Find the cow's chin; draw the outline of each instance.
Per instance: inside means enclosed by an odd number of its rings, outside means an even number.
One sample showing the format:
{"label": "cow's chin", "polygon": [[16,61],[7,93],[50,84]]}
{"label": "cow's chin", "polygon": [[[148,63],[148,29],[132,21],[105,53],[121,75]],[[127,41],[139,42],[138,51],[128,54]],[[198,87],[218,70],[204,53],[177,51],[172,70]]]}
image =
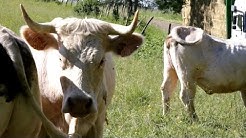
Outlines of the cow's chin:
{"label": "cow's chin", "polygon": [[70,113],[72,112],[68,113],[73,117],[78,118],[85,118],[91,114],[92,113]]}

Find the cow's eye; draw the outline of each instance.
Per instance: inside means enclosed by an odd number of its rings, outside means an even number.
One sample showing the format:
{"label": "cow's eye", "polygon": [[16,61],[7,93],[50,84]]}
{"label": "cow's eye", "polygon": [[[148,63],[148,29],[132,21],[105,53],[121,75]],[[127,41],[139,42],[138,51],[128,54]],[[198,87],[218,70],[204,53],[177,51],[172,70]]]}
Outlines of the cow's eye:
{"label": "cow's eye", "polygon": [[61,57],[63,56],[59,57],[60,65],[63,71],[64,70],[66,69],[68,65],[68,61],[63,57]]}

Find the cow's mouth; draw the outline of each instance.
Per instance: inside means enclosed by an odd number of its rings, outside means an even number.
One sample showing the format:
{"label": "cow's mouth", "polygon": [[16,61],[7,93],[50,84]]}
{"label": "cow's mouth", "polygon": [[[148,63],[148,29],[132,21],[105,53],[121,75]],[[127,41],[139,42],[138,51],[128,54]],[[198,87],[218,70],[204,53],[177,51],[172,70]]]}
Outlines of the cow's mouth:
{"label": "cow's mouth", "polygon": [[69,114],[73,117],[80,118],[84,118],[90,115],[90,112],[70,112]]}

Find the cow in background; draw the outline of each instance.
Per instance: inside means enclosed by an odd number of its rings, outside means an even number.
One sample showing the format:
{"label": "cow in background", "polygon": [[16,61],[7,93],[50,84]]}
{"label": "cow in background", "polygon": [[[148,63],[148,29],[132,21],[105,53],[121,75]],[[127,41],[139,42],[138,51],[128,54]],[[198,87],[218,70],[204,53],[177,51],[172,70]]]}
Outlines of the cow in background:
{"label": "cow in background", "polygon": [[198,118],[195,112],[194,101],[196,90],[196,85],[202,88],[207,94],[220,93],[227,93],[231,92],[240,91],[245,107],[246,105],[246,44],[246,40],[232,40],[228,39],[226,40],[217,38],[213,36],[206,34],[202,29],[194,27],[187,26],[177,26],[172,29],[170,35],[168,35],[164,44],[164,61],[163,82],[161,86],[162,97],[163,105],[163,113],[165,114],[169,112],[170,106],[170,99],[176,86],[178,79],[181,86],[180,94],[180,98],[188,112],[191,118],[195,119],[199,119]]}
{"label": "cow in background", "polygon": [[0,25],[0,61],[1,65],[0,70],[0,137],[5,138],[14,138],[19,137],[32,138],[37,137],[40,131],[42,122],[47,130],[48,134],[52,137],[67,137],[69,136],[59,131],[44,115],[40,107],[41,101],[38,83],[38,78],[35,63],[29,48],[22,39],[17,36],[10,30]]}
{"label": "cow in background", "polygon": [[[76,134],[87,137],[102,137],[104,124],[106,117],[106,110],[112,98],[115,87],[115,69],[112,57],[112,53],[124,57],[131,55],[136,50],[139,48],[143,41],[143,36],[137,33],[133,33],[137,25],[138,16],[138,12],[136,12],[132,23],[128,26],[119,25],[95,19],[61,18],[56,18],[50,22],[44,23],[36,23],[30,18],[23,7],[22,8],[23,16],[28,26],[23,26],[21,30],[21,34],[30,47],[38,69],[39,81],[41,91],[43,108],[46,116],[60,129],[69,134]],[[40,135],[44,136],[45,132]]]}

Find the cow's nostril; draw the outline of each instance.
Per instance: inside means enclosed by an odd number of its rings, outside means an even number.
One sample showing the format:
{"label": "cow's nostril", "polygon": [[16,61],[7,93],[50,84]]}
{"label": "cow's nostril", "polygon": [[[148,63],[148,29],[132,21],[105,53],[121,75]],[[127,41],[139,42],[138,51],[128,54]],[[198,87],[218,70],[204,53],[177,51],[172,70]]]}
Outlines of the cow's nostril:
{"label": "cow's nostril", "polygon": [[93,100],[90,98],[89,98],[86,103],[85,107],[87,108],[85,109],[88,109],[92,106]]}

